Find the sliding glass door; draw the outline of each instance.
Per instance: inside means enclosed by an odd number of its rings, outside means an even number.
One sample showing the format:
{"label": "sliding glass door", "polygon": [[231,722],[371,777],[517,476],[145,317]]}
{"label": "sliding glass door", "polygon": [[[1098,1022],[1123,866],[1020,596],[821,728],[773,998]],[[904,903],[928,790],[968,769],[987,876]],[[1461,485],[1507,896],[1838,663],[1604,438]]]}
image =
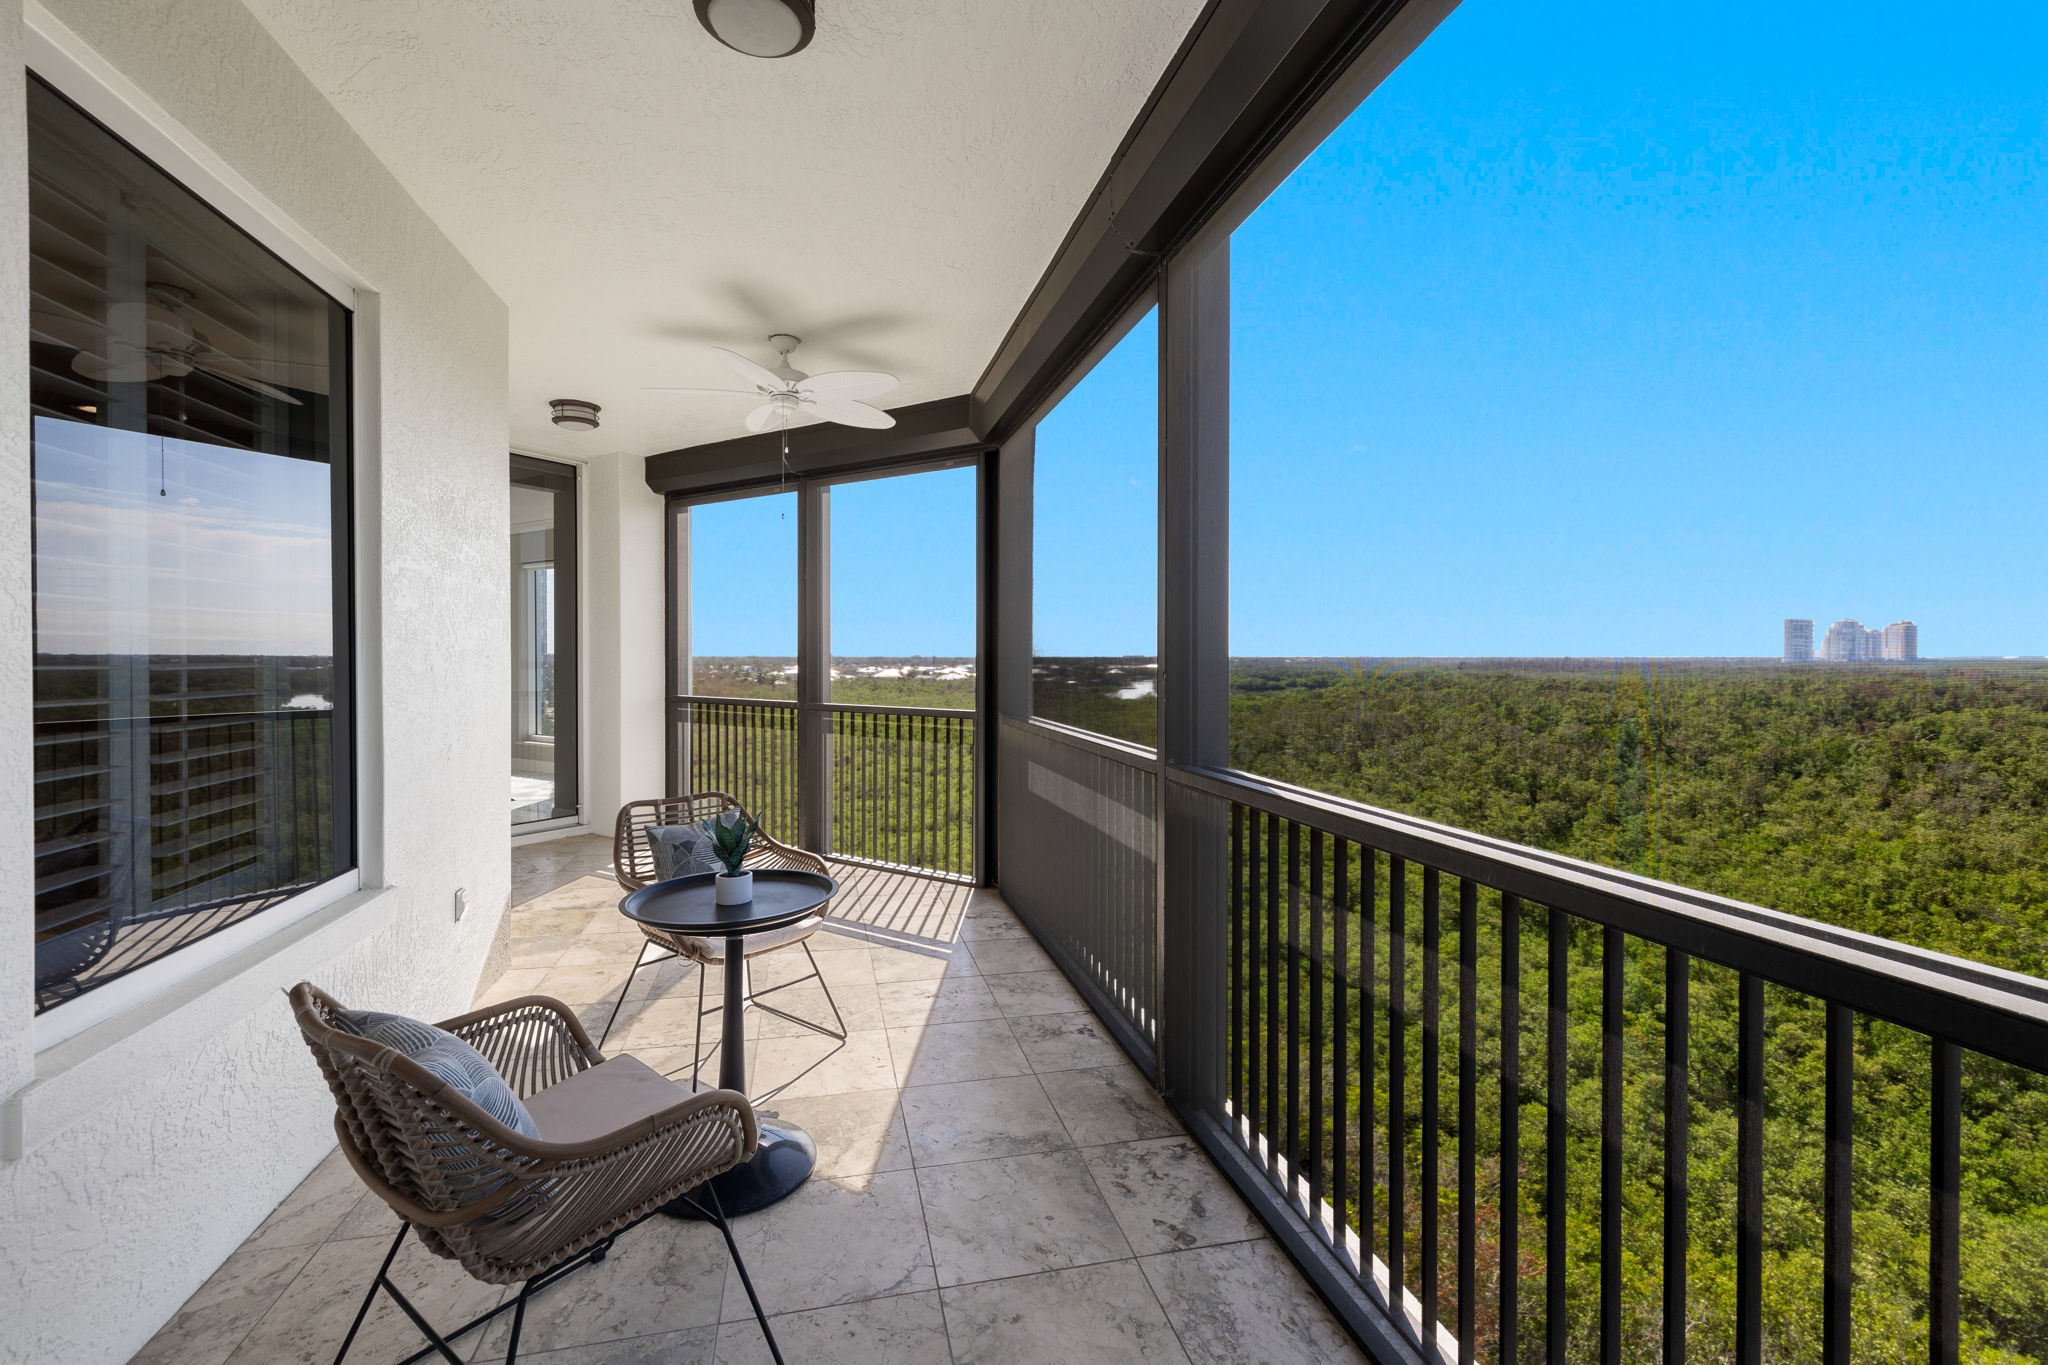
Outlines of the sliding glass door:
{"label": "sliding glass door", "polygon": [[509,569],[511,604],[511,680],[510,791],[512,823],[516,828],[578,815],[577,544],[576,470],[571,466],[514,454],[511,458]]}

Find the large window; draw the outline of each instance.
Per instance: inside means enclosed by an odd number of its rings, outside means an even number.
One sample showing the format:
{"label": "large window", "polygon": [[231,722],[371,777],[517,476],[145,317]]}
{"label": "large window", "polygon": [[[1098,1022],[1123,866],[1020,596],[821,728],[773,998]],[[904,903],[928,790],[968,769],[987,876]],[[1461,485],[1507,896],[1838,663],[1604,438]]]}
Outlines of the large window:
{"label": "large window", "polygon": [[1672,10],[1616,4],[1574,14],[1477,4],[1459,9],[1232,237],[1232,754],[1238,767],[1579,857],[2034,973],[2048,955],[2048,634],[2042,630],[2041,516],[2048,503],[2048,304],[2037,287],[2048,172],[2048,91],[2025,54],[2048,33],[2028,6],[1973,7],[1935,40],[1842,3],[1772,13],[1768,43],[1734,26],[1704,36]]}
{"label": "large window", "polygon": [[845,482],[829,487],[831,698],[834,702],[973,710],[976,704],[977,534],[975,467],[961,467]]}
{"label": "large window", "polygon": [[699,504],[688,509],[689,585],[687,694],[797,701],[799,507],[796,492],[783,492]]}
{"label": "large window", "polygon": [[1033,715],[1145,746],[1155,743],[1158,658],[1158,314],[1148,312],[1037,425],[1035,434],[1032,551]]}
{"label": "large window", "polygon": [[578,813],[577,474],[573,466],[515,454],[511,459],[509,563],[512,611],[511,803],[514,826],[574,817]]}
{"label": "large window", "polygon": [[29,83],[35,644],[34,648],[36,1005],[45,1010],[323,882],[353,866],[347,573],[348,313],[43,84]]}
{"label": "large window", "polygon": [[[2040,525],[2048,499],[2048,297],[2039,286],[2048,161],[2040,7],[1997,3],[1947,10],[1936,29],[1895,5],[1753,6],[1714,26],[1674,6],[1462,6],[1233,235],[1230,250],[1230,758],[1239,769],[2037,976],[2048,962],[2048,687]],[[1523,930],[1518,984],[1503,934],[1452,993],[1491,1036],[1499,1003],[1522,993],[1519,1145],[1521,1244],[1504,1248],[1489,1118],[1455,1140],[1478,1146],[1477,1264],[1527,1266],[1516,1325],[1524,1345],[1554,1335],[1572,1361],[1601,1355],[1601,1275],[1616,1275],[1620,1359],[1657,1355],[1667,1150],[1689,1155],[1688,1289],[1675,1310],[1693,1359],[1737,1359],[1738,1266],[1753,1257],[1763,1359],[1821,1359],[1826,1254],[1853,1217],[1856,1360],[1928,1359],[1930,1164],[1929,1020],[1871,1018],[1772,987],[1741,1004],[1735,972],[1702,966],[1689,979],[1689,1138],[1667,1147],[1660,1113],[1668,960],[1547,913],[1548,942]],[[1966,1359],[2044,1358],[2042,1092],[2030,1078],[1965,1064],[1960,1311]],[[1364,1110],[1405,1122],[1424,1083],[1406,1043],[1415,974],[1435,947],[1436,885],[1396,860],[1362,861],[1336,935],[1337,978],[1391,1002],[1384,1032],[1336,1014],[1334,1053],[1362,1055]],[[1444,1187],[1453,1136],[1443,1123],[1434,1171],[1363,1136],[1361,1238],[1408,1192]],[[1840,1224],[1824,1229],[1823,1146],[1846,1152],[1848,1103],[1821,1099],[1823,1069],[1854,1098],[1853,1173]],[[1769,1038],[1750,1130],[1739,1123],[1732,1058],[1743,1019]],[[1752,1250],[1738,1250],[1738,1171],[1747,1131],[1769,1193]],[[1489,1360],[1506,1330],[1489,1298],[1463,1348]],[[1616,1129],[1594,1130],[1603,1029]],[[1550,1069],[1528,991],[1549,991]],[[1340,851],[1332,879],[1343,911],[1352,854]],[[1322,844],[1313,844],[1308,902],[1321,900]],[[1853,1065],[1823,1068],[1823,1051],[1845,1040]]]}

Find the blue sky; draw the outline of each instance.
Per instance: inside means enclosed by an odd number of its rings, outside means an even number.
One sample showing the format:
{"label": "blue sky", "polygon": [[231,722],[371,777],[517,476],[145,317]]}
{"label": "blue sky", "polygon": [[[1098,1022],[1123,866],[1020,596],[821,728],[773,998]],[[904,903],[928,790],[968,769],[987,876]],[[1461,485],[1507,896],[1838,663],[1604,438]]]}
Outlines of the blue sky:
{"label": "blue sky", "polygon": [[2048,652],[2040,577],[2048,457],[2048,118],[2048,6],[2012,3],[1950,7],[1937,25],[1904,4],[1739,5],[1699,14],[1666,6],[1468,0],[1233,237],[1233,653],[1759,654],[1776,652],[1781,617],[1916,619],[1928,654]]}
{"label": "blue sky", "polygon": [[[2040,569],[2048,487],[2048,88],[2048,5],[1982,2],[1942,12],[1892,3],[1723,6],[1710,24],[1665,5],[1469,0],[1236,233],[1232,242],[1233,652],[1241,654],[1774,654],[1782,617],[1916,619],[1929,655],[2048,653]],[[1147,322],[1082,382],[1039,427],[1035,648],[1048,654],[1149,653],[1153,648],[1156,330]],[[887,602],[890,582],[917,584],[862,627],[859,652],[966,652],[971,614],[948,626],[913,600],[932,583],[898,537],[834,548],[838,572]]]}
{"label": "blue sky", "polygon": [[[966,467],[836,485],[831,490],[832,650],[837,657],[922,655],[972,657],[975,651],[975,471]],[[706,656],[745,655],[795,657],[798,578],[796,495],[778,494],[697,507],[692,513],[692,610],[695,653]],[[739,585],[724,581],[728,567],[738,567]]]}
{"label": "blue sky", "polygon": [[330,466],[322,463],[40,417],[34,421],[37,582],[36,621],[37,651],[58,654],[332,654],[333,626]]}

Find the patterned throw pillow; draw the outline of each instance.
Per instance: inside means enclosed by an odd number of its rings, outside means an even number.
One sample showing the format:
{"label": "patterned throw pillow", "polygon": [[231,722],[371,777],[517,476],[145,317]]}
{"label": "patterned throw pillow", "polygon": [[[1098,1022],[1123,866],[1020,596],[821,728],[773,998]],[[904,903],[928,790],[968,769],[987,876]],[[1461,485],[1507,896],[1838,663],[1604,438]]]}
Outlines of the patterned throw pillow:
{"label": "patterned throw pillow", "polygon": [[499,1122],[528,1138],[538,1138],[539,1131],[526,1107],[487,1059],[459,1037],[435,1026],[399,1015],[372,1010],[336,1010],[331,1018],[337,1029],[392,1048],[402,1053],[451,1086]]}
{"label": "patterned throw pillow", "polygon": [[652,856],[657,882],[695,874],[720,872],[723,867],[716,855],[712,837],[700,826],[695,824],[652,825],[644,831]]}

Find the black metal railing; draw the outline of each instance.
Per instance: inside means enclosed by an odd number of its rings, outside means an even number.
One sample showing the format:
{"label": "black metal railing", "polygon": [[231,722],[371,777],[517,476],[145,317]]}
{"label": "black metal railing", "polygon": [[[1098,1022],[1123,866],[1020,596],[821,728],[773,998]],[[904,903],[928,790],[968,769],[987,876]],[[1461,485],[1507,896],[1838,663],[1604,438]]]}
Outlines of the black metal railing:
{"label": "black metal railing", "polygon": [[1250,1169],[1419,1357],[1462,1362],[1851,1360],[1957,1360],[1965,1338],[2024,1348],[1989,1261],[1965,1277],[1965,1156],[1985,1199],[2026,1199],[2031,1142],[2002,1146],[2015,1112],[2048,1118],[2048,984],[1236,775],[1174,771],[1173,781],[1228,810],[1223,1093],[1212,1117]]}
{"label": "black metal railing", "polygon": [[[809,842],[833,858],[971,880],[975,870],[976,717],[972,712],[922,708],[689,697],[671,700],[681,791],[722,790],[738,798],[776,837]],[[827,799],[809,818],[823,829],[806,833],[806,798],[819,782]],[[806,763],[807,727],[815,727],[816,758]]]}
{"label": "black metal railing", "polygon": [[834,856],[902,869],[971,878],[974,868],[975,717],[972,712],[838,705],[828,707],[832,782],[830,851]]}
{"label": "black metal railing", "polygon": [[678,729],[677,755],[682,768],[675,792],[723,791],[739,800],[772,836],[788,841],[800,840],[800,712],[795,702],[742,699],[688,699],[671,702],[671,723]]}
{"label": "black metal railing", "polygon": [[1127,746],[1032,723],[1004,720],[1001,732],[1005,747],[998,764],[1002,889],[1010,904],[1110,1026],[1141,1067],[1155,1073],[1162,985],[1159,954],[1158,781],[1150,755]]}

